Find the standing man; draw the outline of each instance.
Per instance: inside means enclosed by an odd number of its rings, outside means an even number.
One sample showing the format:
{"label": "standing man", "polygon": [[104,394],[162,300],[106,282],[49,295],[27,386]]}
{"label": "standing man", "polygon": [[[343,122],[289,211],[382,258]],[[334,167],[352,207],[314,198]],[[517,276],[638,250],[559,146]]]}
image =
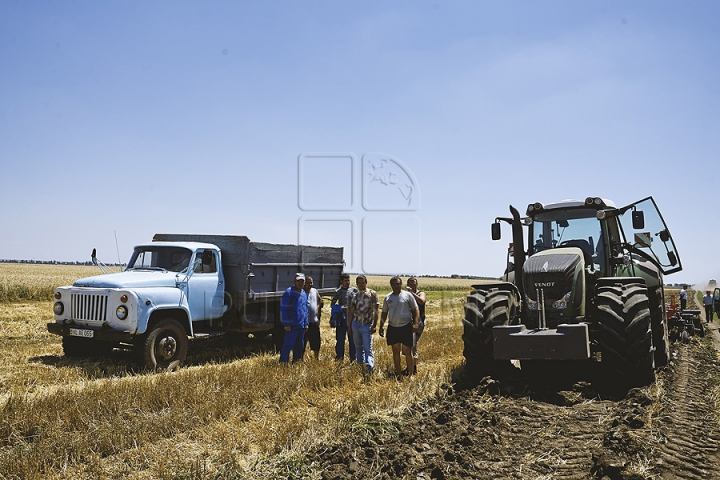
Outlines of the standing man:
{"label": "standing man", "polygon": [[351,362],[355,360],[356,352],[352,334],[348,332],[347,311],[347,307],[352,297],[357,290],[355,287],[351,287],[349,274],[344,273],[340,275],[341,284],[336,291],[331,301],[331,305],[337,304],[341,306],[342,316],[340,320],[336,325],[336,355],[335,360],[343,360],[345,352],[345,339],[348,338],[349,350],[349,358]]}
{"label": "standing man", "polygon": [[410,277],[407,281],[406,286],[407,284],[406,290],[411,294],[412,294],[418,306],[419,312],[419,319],[417,331],[413,333],[413,342],[412,351],[414,366],[414,373],[417,373],[418,355],[418,342],[424,330],[425,324],[425,315],[426,293],[418,290],[418,280],[414,277]]}
{"label": "standing man", "polygon": [[380,336],[384,336],[384,322],[388,320],[387,342],[392,348],[396,375],[398,380],[402,380],[400,355],[401,349],[406,358],[407,369],[411,379],[414,374],[414,360],[412,355],[413,333],[417,331],[419,319],[419,311],[414,296],[407,291],[402,291],[402,279],[394,275],[389,282],[393,292],[384,297],[379,332]]}
{"label": "standing man", "polygon": [[293,362],[301,360],[304,352],[304,336],[305,332],[308,327],[308,305],[307,295],[304,290],[305,276],[301,273],[296,273],[295,278],[294,285],[288,288],[283,295],[281,300],[280,309],[281,320],[286,332],[283,345],[280,351],[280,362],[287,364],[289,360],[289,355],[291,349],[293,352]]}
{"label": "standing man", "polygon": [[350,301],[348,309],[348,326],[352,331],[354,343],[356,348],[356,361],[360,364],[365,364],[369,374],[372,374],[374,367],[374,356],[372,346],[372,334],[375,332],[378,318],[378,312],[379,302],[377,294],[374,290],[367,288],[367,278],[363,275],[359,275],[356,279],[357,290]]}
{"label": "standing man", "polygon": [[683,311],[686,309],[687,301],[687,293],[686,288],[687,290],[687,285],[683,285],[679,293],[680,299],[680,310]]}
{"label": "standing man", "polygon": [[710,291],[708,289],[703,297],[703,303],[705,310],[706,318],[706,322],[709,323],[713,321],[714,308],[713,307],[713,298]]}
{"label": "standing man", "polygon": [[311,349],[314,353],[315,359],[319,361],[319,353],[321,341],[320,332],[320,320],[323,301],[317,290],[313,288],[314,282],[312,277],[307,276],[305,280],[304,289],[308,299],[307,305],[308,307],[308,328],[305,335],[305,347],[309,343]]}

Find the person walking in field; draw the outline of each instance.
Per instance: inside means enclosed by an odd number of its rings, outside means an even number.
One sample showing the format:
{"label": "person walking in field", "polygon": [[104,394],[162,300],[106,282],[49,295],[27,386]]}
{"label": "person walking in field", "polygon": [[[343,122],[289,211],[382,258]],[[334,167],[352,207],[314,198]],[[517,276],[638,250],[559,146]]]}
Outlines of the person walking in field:
{"label": "person walking in field", "polygon": [[686,309],[688,296],[687,295],[687,290],[688,286],[684,284],[679,293],[680,301],[680,310],[683,311]]}
{"label": "person walking in field", "polygon": [[709,323],[713,321],[714,308],[713,303],[713,298],[710,291],[708,289],[703,297],[703,303],[705,310],[706,318],[706,322]]}
{"label": "person walking in field", "polygon": [[374,364],[374,355],[372,345],[372,336],[375,332],[378,319],[378,312],[379,302],[377,294],[374,290],[367,288],[367,278],[363,275],[358,275],[356,279],[357,290],[350,301],[348,307],[348,328],[351,329],[356,350],[356,361],[367,366],[367,370],[369,374],[373,374]]}
{"label": "person walking in field", "polygon": [[393,292],[385,296],[382,309],[379,332],[380,336],[384,336],[384,323],[388,320],[387,343],[392,349],[396,376],[397,380],[402,380],[400,352],[405,355],[408,374],[412,380],[415,371],[414,366],[414,359],[412,354],[413,338],[413,333],[417,331],[419,319],[419,309],[414,297],[410,292],[402,290],[402,278],[395,276],[389,281]]}
{"label": "person walking in field", "polygon": [[304,336],[305,332],[308,327],[308,305],[307,295],[304,289],[305,277],[303,273],[296,273],[294,285],[288,288],[283,295],[281,300],[280,309],[281,321],[284,327],[285,333],[284,342],[281,348],[279,362],[287,364],[289,360],[289,354],[292,349],[293,353],[293,362],[302,360],[304,349]]}
{"label": "person walking in field", "polygon": [[355,359],[356,353],[355,345],[353,340],[352,333],[348,331],[347,312],[347,307],[349,302],[357,289],[350,286],[350,278],[349,274],[343,273],[340,278],[342,283],[336,290],[331,302],[331,306],[338,304],[341,308],[341,317],[336,323],[336,353],[335,360],[343,360],[345,355],[345,339],[348,338],[349,352],[349,358],[352,363]]}
{"label": "person walking in field", "polygon": [[[414,366],[414,372],[416,375],[419,355],[418,354],[418,342],[424,330],[425,324],[425,316],[426,294],[418,289],[418,280],[414,277],[409,277],[406,283],[406,289],[414,298],[417,304],[419,312],[419,319],[417,331],[413,332],[413,342],[412,351]],[[406,374],[410,372],[404,371],[402,372]]]}
{"label": "person walking in field", "polygon": [[319,354],[321,341],[320,332],[320,320],[323,301],[317,290],[313,288],[314,282],[312,276],[307,276],[305,280],[304,289],[308,299],[307,303],[308,313],[308,327],[305,336],[305,349],[309,343],[310,351],[313,351],[315,359],[319,361]]}

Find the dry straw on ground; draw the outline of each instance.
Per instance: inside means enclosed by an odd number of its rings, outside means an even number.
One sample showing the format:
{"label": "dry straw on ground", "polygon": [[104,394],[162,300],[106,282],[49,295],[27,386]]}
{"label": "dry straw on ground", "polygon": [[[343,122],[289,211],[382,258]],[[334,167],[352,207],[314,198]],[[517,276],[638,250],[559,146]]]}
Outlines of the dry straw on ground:
{"label": "dry straw on ground", "polygon": [[[414,381],[395,382],[390,351],[382,338],[375,337],[376,374],[367,379],[358,365],[333,361],[334,332],[323,318],[321,360],[282,367],[267,340],[226,338],[192,342],[186,367],[177,372],[157,374],[141,370],[125,352],[116,351],[108,358],[75,360],[63,357],[59,338],[48,334],[44,325],[52,319],[52,288],[95,272],[84,267],[40,266],[3,266],[4,301],[0,309],[0,478],[318,478],[315,466],[305,464],[303,454],[310,449],[368,435],[397,435],[400,415],[436,393],[440,385],[451,381],[452,372],[462,363],[461,319],[468,282],[438,283],[428,293],[428,327],[422,339],[419,373]],[[372,278],[381,294],[389,292],[388,278]],[[7,301],[26,294],[24,301]]]}

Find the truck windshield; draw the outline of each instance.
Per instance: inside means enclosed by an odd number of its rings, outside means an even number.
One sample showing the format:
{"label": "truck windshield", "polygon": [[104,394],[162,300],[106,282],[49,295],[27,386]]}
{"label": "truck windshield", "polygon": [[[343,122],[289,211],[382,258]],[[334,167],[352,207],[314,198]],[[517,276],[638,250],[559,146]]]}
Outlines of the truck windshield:
{"label": "truck windshield", "polygon": [[181,247],[165,247],[143,246],[135,249],[127,269],[134,269],[167,270],[175,272],[180,272],[184,270],[188,267],[192,255],[192,251]]}
{"label": "truck windshield", "polygon": [[602,252],[598,252],[598,245],[601,245],[601,226],[596,217],[596,209],[574,209],[572,210],[560,210],[543,212],[534,216],[530,234],[534,252],[538,252],[546,249],[562,247],[578,247],[584,252],[586,259],[594,258],[594,263],[598,264],[597,257]]}

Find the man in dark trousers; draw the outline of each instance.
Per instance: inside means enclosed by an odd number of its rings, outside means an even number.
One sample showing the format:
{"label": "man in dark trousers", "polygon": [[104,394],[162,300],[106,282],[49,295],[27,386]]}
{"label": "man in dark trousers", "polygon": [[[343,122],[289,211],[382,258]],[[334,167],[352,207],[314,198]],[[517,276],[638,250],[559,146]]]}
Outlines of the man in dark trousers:
{"label": "man in dark trousers", "polygon": [[281,320],[285,330],[285,336],[283,345],[280,351],[280,363],[288,363],[290,350],[293,350],[293,362],[301,360],[304,352],[304,335],[308,325],[307,293],[304,291],[305,275],[301,273],[296,273],[294,285],[288,288],[282,296],[280,308]]}
{"label": "man in dark trousers", "polygon": [[340,278],[342,283],[337,289],[331,301],[331,305],[337,304],[341,306],[341,318],[336,324],[336,353],[335,360],[343,360],[345,352],[345,339],[348,338],[349,350],[349,358],[351,362],[355,361],[356,351],[352,334],[348,329],[347,319],[348,307],[349,303],[357,289],[350,286],[350,278],[349,274],[343,273]]}

